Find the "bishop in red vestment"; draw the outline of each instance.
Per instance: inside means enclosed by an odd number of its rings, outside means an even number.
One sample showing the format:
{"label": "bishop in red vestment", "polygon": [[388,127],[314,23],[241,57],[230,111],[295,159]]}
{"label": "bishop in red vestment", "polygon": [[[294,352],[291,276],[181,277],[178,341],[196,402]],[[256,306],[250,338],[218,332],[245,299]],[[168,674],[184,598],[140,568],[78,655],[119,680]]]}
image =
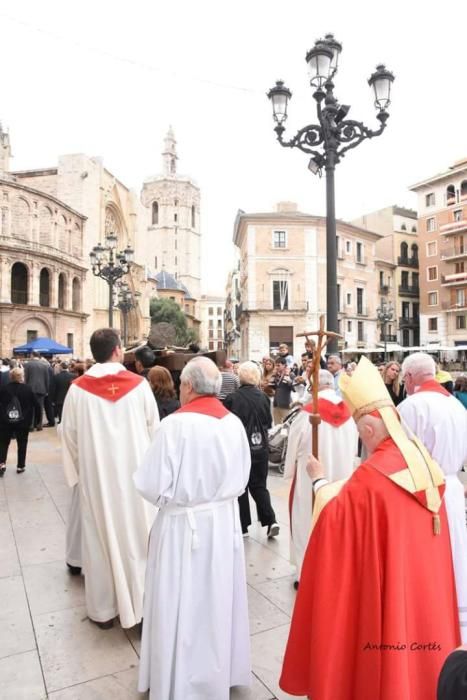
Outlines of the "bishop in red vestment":
{"label": "bishop in red vestment", "polygon": [[[325,505],[314,528],[306,553],[280,681],[281,689],[293,695],[306,696],[314,700],[435,700],[437,679],[445,658],[461,642],[448,525],[443,501],[444,481],[440,469],[419,442],[405,437],[393,411],[391,400],[376,369],[363,359],[356,372],[341,388],[357,423],[359,433],[370,457],[356,470],[337,495]],[[320,463],[310,458],[311,469],[319,476]]]}

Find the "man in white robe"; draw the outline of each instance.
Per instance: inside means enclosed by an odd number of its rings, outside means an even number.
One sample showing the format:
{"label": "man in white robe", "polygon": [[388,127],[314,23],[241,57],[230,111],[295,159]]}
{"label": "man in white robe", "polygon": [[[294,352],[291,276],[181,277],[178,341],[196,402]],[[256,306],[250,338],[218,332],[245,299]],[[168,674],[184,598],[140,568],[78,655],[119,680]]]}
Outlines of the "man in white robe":
{"label": "man in white robe", "polygon": [[[292,424],[288,438],[284,477],[292,479],[289,501],[291,536],[291,561],[296,564],[298,582],[300,578],[302,564],[311,531],[313,489],[306,468],[312,445],[312,427],[309,420],[313,407],[309,402]],[[319,377],[318,409],[321,417],[321,422],[318,428],[319,458],[326,471],[326,478],[330,481],[336,481],[348,478],[354,469],[358,442],[358,433],[350,413],[342,399],[334,390],[334,378],[328,370],[320,370]]]}
{"label": "man in white robe", "polygon": [[408,396],[397,408],[409,433],[412,431],[423,443],[433,458],[444,472],[446,481],[445,501],[450,532],[462,641],[467,643],[467,536],[464,489],[458,475],[464,464],[467,464],[467,412],[460,402],[435,380],[436,366],[432,356],[420,352],[409,355],[402,364],[402,376]]}
{"label": "man in white robe", "polygon": [[67,531],[67,563],[74,574],[82,566],[85,577],[85,594],[88,617],[105,630],[112,626],[115,617],[119,616],[122,627],[129,628],[139,623],[142,617],[145,570],[149,532],[152,522],[150,511],[134,488],[132,476],[150,443],[159,422],[157,406],[148,383],[143,377],[127,371],[121,363],[123,354],[118,333],[112,329],[101,329],[92,334],[90,345],[96,363],[87,372],[72,383],[66,397],[60,427],[65,475],[70,486],[74,487]]}
{"label": "man in white robe", "polygon": [[139,684],[140,693],[150,689],[150,700],[228,700],[230,686],[251,685],[249,630],[244,552],[237,499],[244,491],[250,474],[250,452],[245,430],[240,420],[226,409],[216,397],[221,383],[220,371],[208,358],[199,357],[190,361],[182,372],[180,397],[182,408],[162,421],[146,457],[134,476],[136,487],[146,499],[160,508],[151,532],[147,568]]}

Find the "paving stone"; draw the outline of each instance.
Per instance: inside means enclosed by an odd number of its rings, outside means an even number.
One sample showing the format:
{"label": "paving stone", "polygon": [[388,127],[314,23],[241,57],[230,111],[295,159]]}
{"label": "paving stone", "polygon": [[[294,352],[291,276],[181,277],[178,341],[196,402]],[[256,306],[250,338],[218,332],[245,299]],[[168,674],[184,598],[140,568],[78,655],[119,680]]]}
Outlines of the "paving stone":
{"label": "paving stone", "polygon": [[0,579],[0,659],[5,657],[35,649],[35,642],[29,610],[21,576]]}
{"label": "paving stone", "polygon": [[117,624],[111,630],[102,630],[87,619],[85,606],[33,617],[41,661],[48,692],[52,692],[135,667],[138,663],[138,657],[121,628]]}
{"label": "paving stone", "polygon": [[26,566],[62,560],[65,555],[65,527],[60,518],[59,522],[55,525],[46,524],[35,527],[24,527],[15,529],[15,537],[20,560],[22,566]]}
{"label": "paving stone", "polygon": [[254,589],[258,591],[268,599],[276,606],[291,618],[296,597],[296,592],[293,585],[296,576],[292,575],[283,578],[275,579],[260,583],[254,584]]}
{"label": "paving stone", "polygon": [[0,698],[3,700],[45,700],[47,697],[44,685],[37,651],[36,650],[14,655],[0,660]]}
{"label": "paving stone", "polygon": [[246,561],[247,582],[252,585],[275,578],[280,578],[294,574],[294,567],[282,557],[276,554],[268,548],[257,542],[251,538],[244,538]]}
{"label": "paving stone", "polygon": [[137,688],[138,672],[136,668],[132,669],[94,680],[51,693],[49,695],[50,700],[143,700],[148,697],[149,693],[138,693]]}
{"label": "paving stone", "polygon": [[248,602],[250,626],[250,634],[256,634],[263,631],[289,623],[289,616],[276,606],[266,597],[250,586],[248,586]]}
{"label": "paving stone", "polygon": [[21,571],[16,545],[13,532],[10,521],[9,513],[5,512],[0,512],[0,530],[1,534],[0,541],[0,578],[20,575]]}
{"label": "paving stone", "polygon": [[[272,691],[273,696],[280,700],[291,700],[299,696],[292,696],[284,692],[280,689],[278,684],[282,666],[282,662],[289,631],[289,625],[285,625],[252,636],[252,664],[253,670],[263,684]],[[306,700],[305,695],[302,700]]]}
{"label": "paving stone", "polygon": [[37,565],[23,567],[23,575],[29,603],[32,615],[37,615],[45,613],[55,612],[66,609],[85,605],[84,576],[71,576],[68,572],[65,561],[65,552],[61,560]]}

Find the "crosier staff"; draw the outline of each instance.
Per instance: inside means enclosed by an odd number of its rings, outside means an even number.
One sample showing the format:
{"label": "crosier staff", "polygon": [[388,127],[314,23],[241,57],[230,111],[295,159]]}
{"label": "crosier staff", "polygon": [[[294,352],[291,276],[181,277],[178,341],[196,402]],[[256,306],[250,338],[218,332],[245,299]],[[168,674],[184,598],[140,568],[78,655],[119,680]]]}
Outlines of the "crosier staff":
{"label": "crosier staff", "polygon": [[318,409],[318,394],[319,382],[320,360],[323,349],[326,347],[329,339],[338,339],[343,337],[339,334],[324,329],[324,315],[320,315],[320,325],[319,330],[311,332],[305,332],[297,335],[297,337],[304,337],[309,341],[311,336],[317,336],[318,338],[313,354],[311,375],[313,379],[312,388],[312,399],[313,411],[309,419],[312,426],[312,453],[314,457],[319,458],[318,431],[318,427],[321,421]]}

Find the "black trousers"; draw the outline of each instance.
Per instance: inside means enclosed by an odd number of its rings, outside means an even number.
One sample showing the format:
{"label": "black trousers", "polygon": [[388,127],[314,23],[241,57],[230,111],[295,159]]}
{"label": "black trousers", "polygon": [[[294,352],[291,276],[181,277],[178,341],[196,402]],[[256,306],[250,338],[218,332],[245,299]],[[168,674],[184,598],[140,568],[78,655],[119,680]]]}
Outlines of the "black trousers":
{"label": "black trousers", "polygon": [[33,418],[31,427],[34,428],[42,427],[43,417],[45,394],[35,394],[37,400],[40,408],[34,410],[33,414]]}
{"label": "black trousers", "polygon": [[18,430],[13,426],[9,427],[2,427],[2,431],[0,433],[0,463],[5,464],[7,460],[8,450],[12,438],[16,437],[18,457],[17,464],[17,468],[24,468],[25,464],[29,432],[29,428],[26,429],[22,428]]}
{"label": "black trousers", "polygon": [[268,526],[276,522],[276,517],[271,504],[271,498],[266,485],[268,473],[268,456],[266,452],[265,455],[252,457],[252,462],[249,480],[247,486],[245,493],[238,498],[241,524],[243,533],[247,532],[248,526],[252,523],[248,493],[250,493],[256,504],[258,518],[262,526]]}
{"label": "black trousers", "polygon": [[44,407],[49,427],[55,425],[55,412],[54,405],[51,400],[49,396],[47,395],[44,400]]}

